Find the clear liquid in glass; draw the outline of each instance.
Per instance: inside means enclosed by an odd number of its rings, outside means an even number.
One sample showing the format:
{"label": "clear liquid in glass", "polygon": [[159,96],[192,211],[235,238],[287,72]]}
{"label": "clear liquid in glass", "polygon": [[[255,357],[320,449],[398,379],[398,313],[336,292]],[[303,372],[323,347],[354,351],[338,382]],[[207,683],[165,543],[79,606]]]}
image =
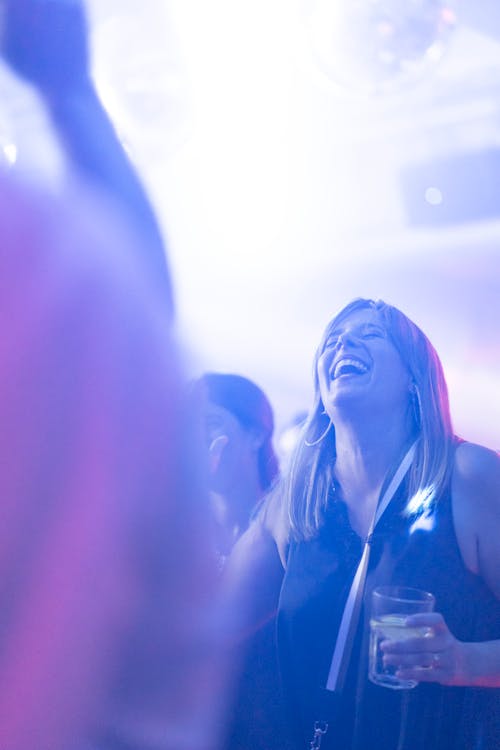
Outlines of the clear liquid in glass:
{"label": "clear liquid in glass", "polygon": [[385,640],[406,640],[410,638],[420,638],[425,637],[432,631],[428,626],[410,627],[405,626],[406,615],[398,614],[384,614],[370,619],[369,670],[369,679],[376,684],[395,689],[405,689],[414,688],[419,682],[415,680],[402,680],[396,676],[397,667],[383,665],[383,653],[380,648],[380,643]]}

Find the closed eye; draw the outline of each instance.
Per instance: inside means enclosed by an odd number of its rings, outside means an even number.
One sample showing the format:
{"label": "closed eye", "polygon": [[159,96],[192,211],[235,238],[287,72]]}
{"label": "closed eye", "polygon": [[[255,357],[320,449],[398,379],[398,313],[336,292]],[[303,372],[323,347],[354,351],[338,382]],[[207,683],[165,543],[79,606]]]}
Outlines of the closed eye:
{"label": "closed eye", "polygon": [[332,335],[325,341],[324,350],[329,349],[336,349],[339,345],[341,339],[356,339],[360,340],[381,339],[386,338],[386,333],[384,329],[372,327],[368,328],[363,327],[363,328],[354,330],[347,332],[343,332],[339,334]]}
{"label": "closed eye", "polygon": [[364,339],[379,338],[385,338],[385,332],[381,329],[368,329],[370,330],[365,330],[362,334],[362,338]]}
{"label": "closed eye", "polygon": [[337,346],[339,342],[339,337],[335,336],[336,337],[329,338],[325,343],[325,349],[338,347]]}

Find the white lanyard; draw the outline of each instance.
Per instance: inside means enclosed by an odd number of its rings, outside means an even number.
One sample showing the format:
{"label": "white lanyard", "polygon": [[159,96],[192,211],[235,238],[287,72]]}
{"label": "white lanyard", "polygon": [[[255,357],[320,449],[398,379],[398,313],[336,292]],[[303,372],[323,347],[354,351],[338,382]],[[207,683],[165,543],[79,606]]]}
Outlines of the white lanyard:
{"label": "white lanyard", "polygon": [[328,691],[339,691],[342,687],[360,612],[369,560],[372,534],[375,527],[401,484],[411,465],[416,451],[416,441],[406,453],[378,505],[371,522],[364,546],[363,552],[354,577],[344,609],[337,637],[326,686]]}

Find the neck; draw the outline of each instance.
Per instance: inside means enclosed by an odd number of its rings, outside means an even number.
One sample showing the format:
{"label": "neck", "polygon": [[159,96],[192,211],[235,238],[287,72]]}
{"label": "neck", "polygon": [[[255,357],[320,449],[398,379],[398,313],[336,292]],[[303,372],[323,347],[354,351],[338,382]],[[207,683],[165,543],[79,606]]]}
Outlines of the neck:
{"label": "neck", "polygon": [[404,415],[393,414],[389,418],[386,413],[381,420],[372,415],[368,418],[364,415],[362,420],[335,418],[335,433],[336,451],[335,476],[339,484],[342,495],[348,505],[360,511],[365,507],[367,516],[377,502],[384,480],[391,469],[402,456],[403,451],[410,441],[411,431]]}

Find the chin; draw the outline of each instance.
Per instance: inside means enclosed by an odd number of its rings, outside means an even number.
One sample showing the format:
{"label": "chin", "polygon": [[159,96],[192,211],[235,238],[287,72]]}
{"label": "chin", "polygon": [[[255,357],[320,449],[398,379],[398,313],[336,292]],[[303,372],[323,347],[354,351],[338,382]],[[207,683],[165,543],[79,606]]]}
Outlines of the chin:
{"label": "chin", "polygon": [[366,412],[369,407],[362,393],[358,390],[347,388],[336,394],[329,402],[325,408],[333,422],[334,420],[334,414],[338,414],[340,413],[344,416],[351,410],[353,414],[361,411]]}

